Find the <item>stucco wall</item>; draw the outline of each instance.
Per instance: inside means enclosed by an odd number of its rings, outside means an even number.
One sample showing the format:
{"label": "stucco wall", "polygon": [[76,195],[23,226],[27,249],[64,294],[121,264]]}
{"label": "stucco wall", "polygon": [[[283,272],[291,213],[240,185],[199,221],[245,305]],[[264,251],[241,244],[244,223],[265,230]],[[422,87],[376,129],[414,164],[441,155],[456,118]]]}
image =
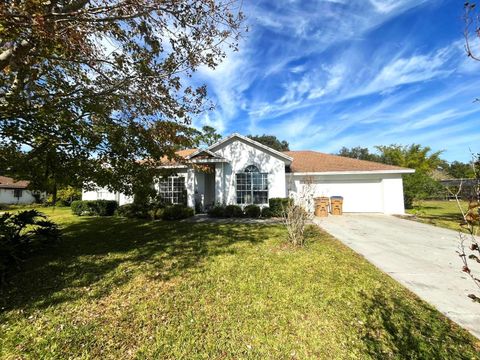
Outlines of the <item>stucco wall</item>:
{"label": "stucco wall", "polygon": [[22,189],[22,196],[18,198],[14,197],[14,190],[12,189],[2,189],[4,188],[0,189],[0,204],[31,204],[35,202],[35,199],[30,190],[28,190]]}
{"label": "stucco wall", "polygon": [[404,206],[403,189],[403,183],[402,176],[399,174],[395,175],[392,175],[383,179],[382,184],[383,184],[384,204],[384,213],[391,214],[404,214],[405,212]]}
{"label": "stucco wall", "polygon": [[404,214],[403,191],[402,179],[400,174],[361,174],[351,175],[321,175],[303,176],[289,175],[288,190],[294,192],[307,192],[310,187],[314,197],[325,196],[329,197],[334,196],[341,196],[344,198],[343,203],[343,212],[374,212],[390,214]]}
{"label": "stucco wall", "polygon": [[111,192],[104,188],[98,188],[98,189],[91,191],[82,190],[82,200],[113,200],[117,201],[121,205],[133,202],[133,197],[124,195],[126,194]]}
{"label": "stucco wall", "polygon": [[[82,190],[82,200],[115,200],[121,205],[132,203],[134,199],[133,196],[128,196],[122,193],[115,192],[111,192],[104,188],[98,188],[91,191]],[[193,179],[188,175],[194,170],[180,169],[176,171],[174,175],[181,176],[185,177],[185,183],[187,190],[187,200],[190,206],[193,206],[193,197],[195,186]],[[159,190],[158,183],[154,183],[154,187],[157,191]]]}
{"label": "stucco wall", "polygon": [[269,198],[280,197],[286,197],[285,172],[285,161],[278,157],[243,141],[234,138],[230,141],[224,143],[218,148],[213,151],[229,161],[229,163],[221,164],[216,164],[216,196],[217,202],[232,204],[236,204],[236,179],[235,174],[239,172],[243,172],[248,165],[254,165],[258,167],[260,171],[268,173]]}

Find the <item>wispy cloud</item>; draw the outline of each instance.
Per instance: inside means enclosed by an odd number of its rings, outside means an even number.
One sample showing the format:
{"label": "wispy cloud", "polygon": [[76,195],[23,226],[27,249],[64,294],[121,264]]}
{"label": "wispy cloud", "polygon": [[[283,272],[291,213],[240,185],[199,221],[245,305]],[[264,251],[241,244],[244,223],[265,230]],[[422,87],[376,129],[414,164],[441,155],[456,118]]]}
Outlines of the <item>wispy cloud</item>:
{"label": "wispy cloud", "polygon": [[362,95],[384,91],[402,85],[444,77],[452,73],[455,70],[446,66],[447,62],[457,55],[458,55],[457,48],[453,46],[440,49],[431,54],[413,55],[414,56],[395,59],[384,66],[376,77],[361,91],[356,95]]}
{"label": "wispy cloud", "polygon": [[290,142],[293,148],[309,148],[324,151],[336,151],[342,146],[370,146],[395,142],[427,142],[423,145],[442,148],[446,134],[453,136],[446,156],[459,156],[461,148],[476,147],[470,143],[474,133],[480,138],[480,131],[476,119],[480,105],[472,103],[473,99],[480,96],[476,84],[480,71],[480,64],[467,59],[464,53],[460,19],[461,7],[451,2],[439,2],[411,0],[330,0],[316,1],[282,0],[274,1],[261,0],[244,4],[251,31],[245,35],[239,53],[230,53],[225,62],[216,70],[200,69],[197,80],[207,83],[211,97],[217,105],[216,110],[196,120],[196,125],[209,124],[226,134],[235,131],[246,133],[270,133]]}

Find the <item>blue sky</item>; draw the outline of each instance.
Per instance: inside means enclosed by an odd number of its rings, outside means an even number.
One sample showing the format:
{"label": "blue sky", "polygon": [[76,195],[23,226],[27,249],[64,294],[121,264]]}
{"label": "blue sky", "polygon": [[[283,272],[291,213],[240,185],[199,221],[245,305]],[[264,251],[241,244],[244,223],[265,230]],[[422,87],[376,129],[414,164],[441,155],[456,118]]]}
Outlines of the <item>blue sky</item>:
{"label": "blue sky", "polygon": [[216,103],[216,109],[195,120],[195,125],[211,124],[224,135],[234,132],[245,134],[272,134],[289,142],[292,150],[310,149],[326,152],[336,152],[343,146],[359,146],[371,148],[375,145],[420,143],[436,150],[445,150],[444,159],[469,161],[471,151],[480,152],[480,104],[472,101],[480,95],[480,64],[466,57],[463,47],[463,1],[379,0],[336,0],[314,1],[277,0],[244,2],[243,8],[249,29],[241,42],[239,51],[229,53],[226,61],[213,71],[202,68],[197,74],[197,79],[207,84],[210,98]]}

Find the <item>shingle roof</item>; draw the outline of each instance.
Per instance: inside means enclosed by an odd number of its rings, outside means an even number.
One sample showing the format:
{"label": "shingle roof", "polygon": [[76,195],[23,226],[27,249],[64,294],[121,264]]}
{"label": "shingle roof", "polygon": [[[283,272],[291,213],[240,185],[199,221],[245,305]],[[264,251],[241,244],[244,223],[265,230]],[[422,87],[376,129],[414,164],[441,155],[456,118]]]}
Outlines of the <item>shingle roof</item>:
{"label": "shingle roof", "polygon": [[[181,163],[175,159],[169,159],[169,158],[165,156],[160,159],[160,165],[163,166],[168,166],[181,165]],[[199,149],[184,149],[182,150],[176,151],[175,153],[178,157],[185,158],[197,151]],[[143,160],[138,161],[142,164],[150,160],[147,159]]]}
{"label": "shingle roof", "polygon": [[0,188],[15,189],[25,189],[29,185],[29,181],[22,180],[16,181],[12,178],[10,177],[0,176]]}
{"label": "shingle roof", "polygon": [[180,150],[175,153],[180,157],[186,158],[188,156],[196,152],[199,149],[183,149],[185,150]]}
{"label": "shingle roof", "polygon": [[285,154],[293,158],[290,168],[293,173],[297,172],[338,172],[361,171],[404,171],[410,169],[369,161],[361,160],[313,151],[284,151]]}

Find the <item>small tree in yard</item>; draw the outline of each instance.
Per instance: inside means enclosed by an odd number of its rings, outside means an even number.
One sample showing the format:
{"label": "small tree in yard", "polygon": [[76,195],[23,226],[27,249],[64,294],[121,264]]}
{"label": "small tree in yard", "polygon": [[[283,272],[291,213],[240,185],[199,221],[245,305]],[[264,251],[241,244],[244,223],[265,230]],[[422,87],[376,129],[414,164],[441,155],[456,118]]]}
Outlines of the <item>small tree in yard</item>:
{"label": "small tree in yard", "polygon": [[[461,186],[454,195],[463,217],[463,222],[462,226],[467,230],[467,234],[460,233],[460,247],[459,254],[463,263],[463,271],[470,276],[478,288],[480,293],[480,249],[477,236],[480,228],[480,175],[479,171],[480,161],[480,156],[478,153],[473,159],[472,164],[473,176],[476,180],[476,184],[471,192],[468,208],[465,212],[459,203],[459,194],[463,191]],[[465,49],[467,56],[476,61],[480,61],[480,55],[472,47],[472,42],[471,37],[480,38],[479,23],[480,18],[478,13],[478,9],[475,2],[467,2],[464,3],[465,16],[464,14],[465,27],[464,31],[465,45]],[[475,301],[480,303],[480,296],[473,294],[468,295]],[[472,269],[472,265],[476,265],[476,269]],[[480,100],[477,97],[476,101]]]}
{"label": "small tree in yard", "polygon": [[298,193],[294,194],[293,201],[289,202],[286,208],[283,212],[283,221],[287,229],[288,237],[288,241],[295,246],[303,246],[305,243],[305,227],[312,218],[312,213],[314,190],[311,181],[307,179]]}
{"label": "small tree in yard", "polygon": [[49,242],[56,240],[61,235],[56,224],[46,219],[46,216],[36,210],[27,210],[15,214],[9,213],[3,213],[0,217],[0,286],[4,284],[6,274],[19,265],[29,254],[33,253]]}
{"label": "small tree in yard", "polygon": [[[479,163],[479,159],[477,155],[472,167],[476,178],[474,184],[468,192],[463,191],[461,183],[456,192],[449,190],[454,197],[456,201],[463,218],[461,225],[466,232],[459,232],[460,241],[458,253],[463,263],[462,271],[469,275],[479,290],[478,294],[468,294],[469,297],[476,302],[480,303],[480,244],[478,240],[478,236],[480,232],[480,175],[476,168]],[[460,199],[460,194],[468,193],[468,208],[464,209],[461,204]]]}

